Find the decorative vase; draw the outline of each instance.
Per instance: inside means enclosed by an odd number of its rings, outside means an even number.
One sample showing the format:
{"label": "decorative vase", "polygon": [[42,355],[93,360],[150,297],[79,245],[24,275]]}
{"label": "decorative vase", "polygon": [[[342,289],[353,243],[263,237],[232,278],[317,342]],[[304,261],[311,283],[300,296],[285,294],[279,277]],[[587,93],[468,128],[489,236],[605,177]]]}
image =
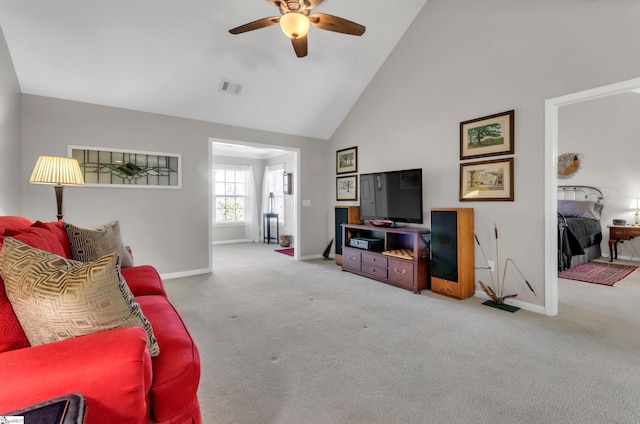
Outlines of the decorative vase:
{"label": "decorative vase", "polygon": [[282,235],[281,238],[281,244],[280,242],[281,247],[289,247],[290,245],[290,236],[288,235]]}

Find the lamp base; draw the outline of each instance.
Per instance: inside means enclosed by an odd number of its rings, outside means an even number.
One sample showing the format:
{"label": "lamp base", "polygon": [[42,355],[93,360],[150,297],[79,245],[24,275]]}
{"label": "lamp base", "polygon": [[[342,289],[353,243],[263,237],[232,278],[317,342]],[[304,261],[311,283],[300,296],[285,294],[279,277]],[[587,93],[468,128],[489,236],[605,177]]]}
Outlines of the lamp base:
{"label": "lamp base", "polygon": [[54,187],[56,199],[57,207],[57,218],[58,220],[62,220],[63,216],[62,210],[63,200],[63,192],[64,186],[60,185],[55,185]]}

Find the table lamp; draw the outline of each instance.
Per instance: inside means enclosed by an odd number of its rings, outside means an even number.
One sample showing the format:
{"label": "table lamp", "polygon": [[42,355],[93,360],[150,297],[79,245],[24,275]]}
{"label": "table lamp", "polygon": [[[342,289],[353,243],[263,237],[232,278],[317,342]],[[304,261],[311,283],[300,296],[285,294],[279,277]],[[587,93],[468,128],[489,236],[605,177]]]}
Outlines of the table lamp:
{"label": "table lamp", "polygon": [[54,185],[57,207],[57,217],[60,221],[63,217],[62,209],[63,201],[63,191],[64,185],[84,185],[84,179],[78,161],[72,158],[48,156],[39,156],[32,173],[29,182],[35,184],[49,184]]}
{"label": "table lamp", "polygon": [[639,218],[640,212],[639,205],[640,199],[639,197],[635,197],[631,199],[631,202],[629,206],[629,209],[634,209],[635,211],[635,220],[633,226],[640,226]]}

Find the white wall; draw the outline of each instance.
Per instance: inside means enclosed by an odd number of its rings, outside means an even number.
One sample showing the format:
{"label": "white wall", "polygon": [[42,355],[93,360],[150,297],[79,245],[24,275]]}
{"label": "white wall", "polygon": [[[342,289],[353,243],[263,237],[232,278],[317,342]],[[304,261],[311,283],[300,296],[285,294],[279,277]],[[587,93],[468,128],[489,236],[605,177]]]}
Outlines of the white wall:
{"label": "white wall", "polygon": [[[640,197],[640,176],[636,159],[640,156],[640,144],[637,140],[640,133],[640,94],[632,93],[625,93],[566,106],[559,108],[558,153],[580,153],[582,158],[579,170],[569,178],[558,179],[558,184],[595,186],[604,192],[605,203],[602,216],[603,238],[601,245],[602,255],[609,255],[607,225],[611,225],[614,218],[626,219],[628,223],[633,223],[635,218],[635,210],[629,209],[631,199]],[[636,242],[619,244],[618,249],[619,256],[640,259],[640,245]]]}
{"label": "white wall", "polygon": [[300,149],[301,172],[299,190],[304,198],[313,199],[313,207],[301,207],[301,225],[300,248],[302,257],[321,254],[326,244],[328,206],[323,195],[327,192],[323,162],[316,159],[328,157],[328,143],[322,140],[274,133],[115,108],[30,95],[22,95],[22,154],[21,167],[22,213],[32,219],[55,220],[55,202],[52,187],[31,185],[27,181],[36,159],[40,154],[65,155],[68,144],[176,153],[182,154],[183,188],[178,190],[71,187],[65,188],[65,220],[80,225],[97,225],[116,218],[121,222],[124,241],[133,246],[136,264],[148,263],[156,266],[160,273],[175,273],[206,269],[209,263],[208,232],[210,225],[208,214],[209,190],[209,155],[210,137],[260,144],[283,146]]}
{"label": "white wall", "polygon": [[[386,169],[423,167],[425,218],[428,227],[428,210],[433,207],[474,207],[476,231],[486,251],[493,251],[493,224],[497,224],[500,235],[501,263],[507,256],[514,259],[537,293],[536,298],[515,278],[508,282],[506,292],[517,293],[520,301],[533,305],[544,306],[544,234],[544,164],[544,103],[547,99],[640,76],[640,56],[638,52],[640,1],[515,0],[429,0],[331,140],[332,151],[357,145],[359,157],[358,172],[363,173]],[[515,202],[459,202],[459,122],[505,111],[515,108]],[[335,174],[329,173],[327,199],[335,205]],[[326,169],[335,169],[334,157],[327,160]],[[476,265],[483,266],[481,255],[476,247]],[[476,273],[476,278],[487,279],[486,271]],[[333,216],[328,227],[333,231]]]}
{"label": "white wall", "polygon": [[[264,171],[265,166],[278,165],[283,165],[286,172],[293,173],[296,169],[295,152],[286,152],[274,157],[267,159],[255,159],[243,157],[216,155],[214,150],[214,164],[231,165],[252,165],[254,173],[254,179],[256,194],[258,198],[258,222],[262,236],[262,227],[265,225],[262,218],[261,205]],[[212,239],[214,243],[221,243],[233,241],[245,241],[245,230],[243,224],[220,224],[213,227]],[[284,202],[286,222],[280,217],[279,223],[281,235],[286,233],[291,234],[296,230],[295,202],[297,198],[295,195],[285,196],[285,204]]]}
{"label": "white wall", "polygon": [[[214,165],[251,165],[253,170],[254,186],[255,192],[259,197],[262,189],[263,172],[265,164],[265,160],[261,159],[248,158],[217,155],[214,150],[213,161]],[[245,228],[244,224],[213,224],[212,239],[213,243],[245,240]]]}
{"label": "white wall", "polygon": [[[295,233],[296,221],[294,203],[298,198],[296,194],[295,180],[292,181],[293,195],[284,195],[284,212],[285,218],[284,226],[281,221],[280,230],[280,235],[285,234],[285,233],[291,235]],[[288,152],[282,155],[267,160],[267,165],[272,166],[282,164],[284,165],[284,171],[295,175],[296,169],[295,156],[295,152]],[[293,237],[291,239],[293,242]]]}
{"label": "white wall", "polygon": [[21,176],[20,167],[20,104],[21,97],[19,85],[9,52],[1,28],[0,30],[0,215],[20,215],[21,209],[20,180]]}

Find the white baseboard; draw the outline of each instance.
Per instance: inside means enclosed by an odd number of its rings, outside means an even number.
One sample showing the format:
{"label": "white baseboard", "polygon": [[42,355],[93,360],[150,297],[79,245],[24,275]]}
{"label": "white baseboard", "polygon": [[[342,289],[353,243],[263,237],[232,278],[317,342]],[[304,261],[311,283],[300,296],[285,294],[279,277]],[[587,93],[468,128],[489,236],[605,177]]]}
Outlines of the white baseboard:
{"label": "white baseboard", "polygon": [[[505,304],[521,308],[521,309],[545,315],[545,310],[544,306],[537,305],[512,299],[506,299]],[[483,299],[490,300],[489,296],[485,292],[481,290],[476,290],[474,296]]]}
{"label": "white baseboard", "polygon": [[192,276],[205,274],[213,272],[209,269],[196,269],[198,270],[193,270],[177,272],[173,273],[161,274],[160,276],[163,280],[167,280]]}
{"label": "white baseboard", "polygon": [[319,254],[317,255],[313,255],[301,257],[298,258],[298,260],[312,260],[317,259],[324,258],[323,255]]}
{"label": "white baseboard", "polygon": [[244,243],[251,242],[250,240],[246,239],[239,239],[237,240],[233,240],[213,241],[212,244],[213,245],[233,244],[240,243]]}
{"label": "white baseboard", "polygon": [[[624,256],[618,255],[617,259],[624,260],[632,261],[636,261],[640,262],[640,258],[638,257],[628,256]],[[606,254],[603,254],[602,257],[606,258],[610,258],[610,255]]]}

